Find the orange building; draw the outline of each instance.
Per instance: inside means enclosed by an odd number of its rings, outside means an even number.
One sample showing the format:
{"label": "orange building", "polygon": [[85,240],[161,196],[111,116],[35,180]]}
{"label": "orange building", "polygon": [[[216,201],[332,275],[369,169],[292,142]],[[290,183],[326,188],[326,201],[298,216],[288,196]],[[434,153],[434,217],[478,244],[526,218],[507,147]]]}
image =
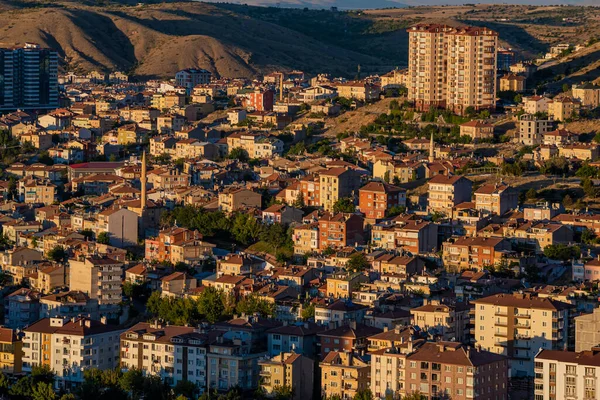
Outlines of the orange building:
{"label": "orange building", "polygon": [[381,182],[371,182],[363,186],[359,191],[359,210],[364,213],[366,219],[380,219],[385,217],[388,209],[395,206],[406,206],[406,190],[396,186]]}
{"label": "orange building", "polygon": [[356,243],[362,244],[365,240],[364,233],[364,218],[356,214],[340,213],[333,215],[328,213],[318,220],[319,226],[319,249],[323,250],[329,247],[336,248],[341,248],[347,246],[352,246]]}

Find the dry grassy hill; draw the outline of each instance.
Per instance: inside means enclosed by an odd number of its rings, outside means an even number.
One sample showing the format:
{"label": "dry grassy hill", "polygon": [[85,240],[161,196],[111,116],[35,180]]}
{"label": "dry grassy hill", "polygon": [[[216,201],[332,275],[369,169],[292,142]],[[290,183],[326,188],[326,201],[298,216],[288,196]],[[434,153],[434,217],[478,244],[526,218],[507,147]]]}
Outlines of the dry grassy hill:
{"label": "dry grassy hill", "polygon": [[[406,65],[407,27],[417,22],[434,22],[455,25],[467,24],[486,25],[497,30],[504,45],[518,49],[527,58],[547,50],[550,45],[563,41],[579,43],[600,32],[600,9],[579,7],[492,6],[486,5],[435,7],[416,7],[365,11],[333,12],[326,10],[310,10],[180,1],[138,5],[136,0],[126,0],[133,4],[110,3],[105,0],[59,1],[35,0],[0,0],[0,36],[3,43],[9,45],[32,41],[58,49],[66,68],[79,71],[102,70],[123,70],[141,77],[171,76],[178,69],[196,66],[206,68],[218,75],[229,77],[250,77],[278,69],[301,69],[309,73],[324,72],[348,76],[354,75],[360,63],[363,73],[381,72]],[[585,62],[592,63],[599,58],[597,53],[591,53]],[[577,22],[564,22],[562,18],[576,18]]]}

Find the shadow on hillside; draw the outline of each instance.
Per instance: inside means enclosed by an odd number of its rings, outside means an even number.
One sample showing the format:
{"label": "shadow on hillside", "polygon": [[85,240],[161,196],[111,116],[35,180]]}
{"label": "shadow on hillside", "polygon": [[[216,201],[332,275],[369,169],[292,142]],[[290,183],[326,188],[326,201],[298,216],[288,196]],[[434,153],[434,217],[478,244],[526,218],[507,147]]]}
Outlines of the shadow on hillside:
{"label": "shadow on hillside", "polygon": [[533,54],[538,54],[548,50],[548,45],[545,43],[537,39],[524,29],[516,25],[487,21],[484,22],[465,19],[459,21],[469,25],[480,26],[484,25],[489,28],[499,33],[499,39],[506,41],[515,47],[519,47]]}
{"label": "shadow on hillside", "polygon": [[[88,11],[83,9],[73,9],[68,12],[73,16],[70,18],[73,23],[93,38],[97,38],[102,40],[90,40],[90,43],[109,60],[113,60],[120,67],[125,68],[129,68],[137,62],[134,47],[130,40],[125,33],[120,30],[110,18],[97,13]],[[100,60],[94,60],[80,53],[86,53],[80,49],[76,49],[84,59],[96,65],[100,64]]]}

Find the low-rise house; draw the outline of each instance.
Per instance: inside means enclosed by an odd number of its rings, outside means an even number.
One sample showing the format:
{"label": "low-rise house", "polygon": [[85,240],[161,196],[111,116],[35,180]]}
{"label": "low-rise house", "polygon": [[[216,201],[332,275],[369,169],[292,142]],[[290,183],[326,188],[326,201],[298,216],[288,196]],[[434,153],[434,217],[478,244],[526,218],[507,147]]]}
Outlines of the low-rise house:
{"label": "low-rise house", "polygon": [[246,208],[261,208],[262,196],[254,191],[242,188],[230,188],[219,192],[218,201],[218,205],[219,209],[225,212],[230,213]]}
{"label": "low-rise house", "polygon": [[288,225],[294,222],[300,222],[302,218],[303,211],[294,207],[282,204],[275,204],[262,211],[262,217],[263,223],[270,224],[274,223],[278,223]]}
{"label": "low-rise house", "polygon": [[483,121],[477,120],[473,120],[460,125],[460,136],[466,136],[470,137],[473,142],[477,142],[483,140],[489,140],[493,139],[494,135],[494,126],[491,124]]}

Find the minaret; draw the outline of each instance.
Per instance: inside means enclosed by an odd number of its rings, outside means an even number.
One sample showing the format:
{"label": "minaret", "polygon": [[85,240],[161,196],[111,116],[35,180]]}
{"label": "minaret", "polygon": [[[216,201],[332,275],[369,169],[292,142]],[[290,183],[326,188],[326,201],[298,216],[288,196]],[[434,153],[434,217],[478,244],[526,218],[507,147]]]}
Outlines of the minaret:
{"label": "minaret", "polygon": [[435,159],[434,152],[434,137],[433,132],[431,133],[430,144],[429,155],[428,159],[430,163],[433,163]]}
{"label": "minaret", "polygon": [[145,210],[146,206],[147,197],[146,190],[147,179],[146,168],[146,153],[144,149],[142,158],[141,179],[141,211]]}

